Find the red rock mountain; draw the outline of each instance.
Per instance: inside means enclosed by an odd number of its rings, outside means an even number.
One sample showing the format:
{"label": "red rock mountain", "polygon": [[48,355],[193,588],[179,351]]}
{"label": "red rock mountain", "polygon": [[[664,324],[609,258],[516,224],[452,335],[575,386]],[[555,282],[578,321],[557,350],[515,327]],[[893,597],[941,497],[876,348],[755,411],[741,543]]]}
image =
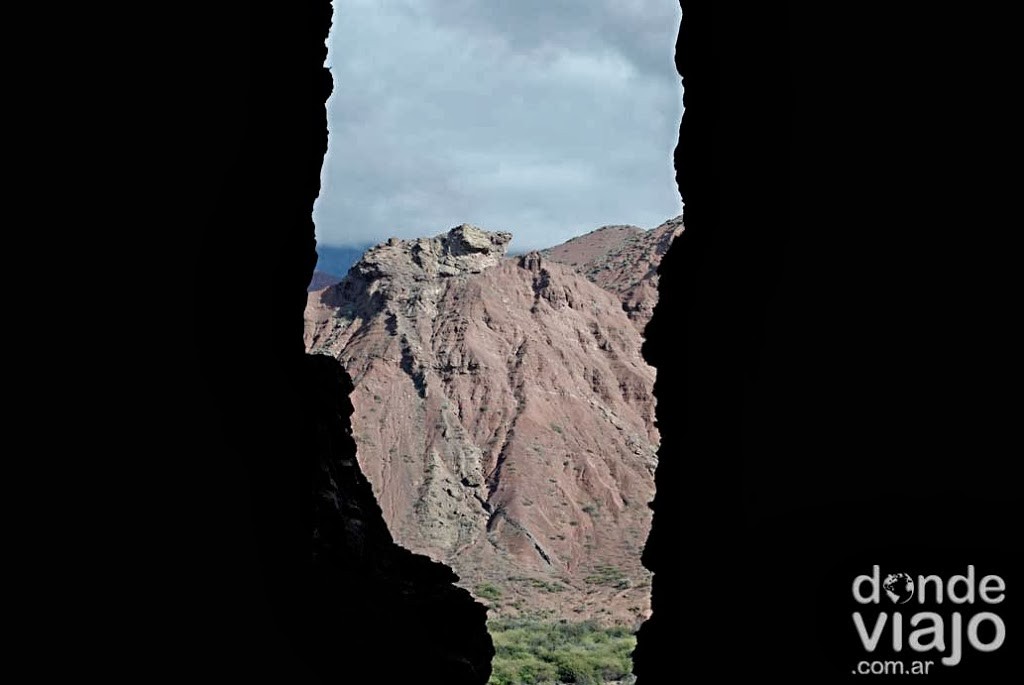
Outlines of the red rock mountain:
{"label": "red rock mountain", "polygon": [[500,614],[521,613],[633,623],[647,615],[650,577],[639,561],[649,527],[658,434],[654,424],[653,371],[640,356],[641,334],[657,296],[655,268],[671,241],[683,228],[677,218],[652,231],[610,226],[546,251],[508,259],[504,254],[512,236],[463,225],[435,238],[389,242],[369,249],[340,283],[310,294],[306,315],[306,348],[338,358],[354,380],[352,423],[360,461],[397,543],[452,565],[464,585]]}
{"label": "red rock mountain", "polygon": [[619,296],[628,315],[641,333],[652,315],[658,294],[657,288],[658,278],[656,269],[675,237],[683,231],[682,217],[678,216],[651,230],[646,230],[633,226],[607,226],[582,236],[576,237],[558,246],[544,250],[541,254],[555,261],[574,266],[595,283]]}

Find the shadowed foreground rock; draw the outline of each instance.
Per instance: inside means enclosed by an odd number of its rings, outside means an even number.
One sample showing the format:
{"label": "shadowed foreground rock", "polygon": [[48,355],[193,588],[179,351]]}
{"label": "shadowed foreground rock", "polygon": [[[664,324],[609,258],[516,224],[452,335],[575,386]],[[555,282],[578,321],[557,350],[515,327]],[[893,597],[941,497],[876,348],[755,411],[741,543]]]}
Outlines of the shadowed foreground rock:
{"label": "shadowed foreground rock", "polygon": [[[482,685],[489,678],[494,650],[486,626],[486,610],[465,590],[452,585],[458,578],[448,567],[396,545],[386,527],[380,509],[356,461],[350,423],[352,382],[336,360],[323,356],[306,357],[307,380],[310,392],[307,416],[314,434],[313,495],[313,584],[310,633],[321,678],[326,682],[404,683],[425,682],[453,685]],[[332,665],[332,653],[340,656]]]}

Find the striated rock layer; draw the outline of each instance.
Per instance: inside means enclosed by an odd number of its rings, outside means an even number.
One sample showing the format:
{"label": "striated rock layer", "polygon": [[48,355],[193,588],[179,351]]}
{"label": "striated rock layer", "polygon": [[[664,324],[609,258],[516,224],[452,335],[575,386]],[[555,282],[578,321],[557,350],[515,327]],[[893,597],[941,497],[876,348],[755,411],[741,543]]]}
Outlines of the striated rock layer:
{"label": "striated rock layer", "polygon": [[601,230],[550,251],[505,258],[511,236],[464,225],[436,237],[405,241],[393,240],[370,249],[339,284],[311,294],[305,317],[308,350],[337,358],[354,380],[352,424],[361,464],[395,539],[402,545],[453,565],[465,585],[502,615],[523,612],[634,623],[648,613],[649,575],[639,562],[649,526],[658,433],[654,426],[653,371],[640,356],[642,328],[657,292],[651,281],[659,258],[681,227],[675,220],[651,232]]}

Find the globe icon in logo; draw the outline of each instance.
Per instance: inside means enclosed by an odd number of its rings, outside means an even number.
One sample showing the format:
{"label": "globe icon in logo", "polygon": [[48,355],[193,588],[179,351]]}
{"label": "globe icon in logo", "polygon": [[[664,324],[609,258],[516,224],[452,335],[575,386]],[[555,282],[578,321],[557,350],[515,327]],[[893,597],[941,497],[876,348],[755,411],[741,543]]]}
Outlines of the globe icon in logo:
{"label": "globe icon in logo", "polygon": [[882,584],[883,588],[890,599],[896,604],[904,604],[910,600],[914,594],[914,584],[912,578],[906,573],[899,572],[888,575]]}

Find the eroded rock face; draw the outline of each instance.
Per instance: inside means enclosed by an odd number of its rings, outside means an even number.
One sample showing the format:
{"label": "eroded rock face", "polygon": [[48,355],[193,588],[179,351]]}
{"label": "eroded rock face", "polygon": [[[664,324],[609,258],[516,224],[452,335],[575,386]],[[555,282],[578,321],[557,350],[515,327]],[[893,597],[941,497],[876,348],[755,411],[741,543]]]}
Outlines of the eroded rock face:
{"label": "eroded rock face", "polygon": [[654,426],[653,371],[640,356],[643,307],[624,308],[623,302],[648,302],[649,263],[657,261],[660,242],[675,229],[664,228],[656,239],[620,241],[602,257],[619,275],[607,282],[622,292],[605,290],[585,276],[588,259],[570,266],[537,252],[515,258],[503,257],[511,236],[462,225],[438,237],[404,241],[393,239],[368,251],[340,284],[310,295],[306,320],[306,344],[311,351],[339,359],[354,380],[352,423],[359,459],[394,537],[402,545],[452,565],[466,586],[488,600],[496,613],[511,614],[527,610],[621,622],[637,622],[648,613],[649,575],[639,562],[649,526],[658,433]]}

